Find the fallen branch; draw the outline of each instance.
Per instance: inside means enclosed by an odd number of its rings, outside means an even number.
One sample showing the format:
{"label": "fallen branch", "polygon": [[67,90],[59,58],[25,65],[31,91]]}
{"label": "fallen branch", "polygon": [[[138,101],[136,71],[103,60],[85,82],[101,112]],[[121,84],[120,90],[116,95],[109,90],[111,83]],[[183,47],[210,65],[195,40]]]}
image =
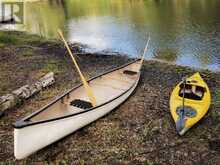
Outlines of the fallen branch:
{"label": "fallen branch", "polygon": [[33,84],[29,85],[22,86],[22,87],[16,90],[15,90],[11,93],[0,97],[0,114],[3,114],[4,111],[10,109],[14,107],[23,101],[29,98],[35,94],[41,91],[42,89],[51,85],[54,83],[55,83],[54,73],[52,72],[51,72],[47,74],[39,80]]}

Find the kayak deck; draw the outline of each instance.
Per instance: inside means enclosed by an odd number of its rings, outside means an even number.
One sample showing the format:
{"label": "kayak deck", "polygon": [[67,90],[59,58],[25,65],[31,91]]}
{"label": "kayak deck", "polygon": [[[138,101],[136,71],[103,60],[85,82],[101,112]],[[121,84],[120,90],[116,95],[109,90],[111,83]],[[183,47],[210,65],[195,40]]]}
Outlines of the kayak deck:
{"label": "kayak deck", "polygon": [[[123,68],[114,71],[96,78],[90,81],[89,84],[92,89],[97,100],[97,106],[98,106],[115,98],[119,96],[130,88],[135,83],[138,78],[139,74],[140,61],[137,61]],[[52,119],[72,114],[74,114],[85,111],[85,109],[84,108],[80,108],[80,106],[74,106],[70,104],[75,100],[80,100],[86,104],[90,103],[90,102],[85,91],[83,86],[80,86],[55,103],[50,106],[46,109],[38,114],[34,116],[29,119],[30,122],[34,122]]]}

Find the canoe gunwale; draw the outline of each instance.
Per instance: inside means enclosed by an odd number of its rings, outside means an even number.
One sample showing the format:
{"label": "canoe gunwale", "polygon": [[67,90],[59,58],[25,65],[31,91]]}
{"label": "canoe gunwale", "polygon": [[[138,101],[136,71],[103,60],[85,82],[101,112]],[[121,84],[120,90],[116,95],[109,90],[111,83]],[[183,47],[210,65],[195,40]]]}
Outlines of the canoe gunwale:
{"label": "canoe gunwale", "polygon": [[[95,107],[90,108],[82,112],[77,113],[73,114],[67,115],[60,117],[34,122],[32,122],[28,123],[28,120],[42,112],[52,105],[59,101],[61,99],[68,95],[70,93],[83,85],[82,83],[74,87],[56,99],[48,104],[37,111],[27,116],[13,124],[13,126],[15,129],[19,129],[30,126],[43,123],[49,122],[66,118],[78,115],[91,111],[95,109],[103,106],[117,99],[125,94],[132,89],[137,82],[140,78],[141,70],[140,70],[137,81],[134,82],[129,89],[128,89],[116,97]],[[123,65],[112,69],[108,71],[93,77],[88,80],[88,82],[107,74],[123,68],[136,62],[142,59],[136,59],[132,61]]]}

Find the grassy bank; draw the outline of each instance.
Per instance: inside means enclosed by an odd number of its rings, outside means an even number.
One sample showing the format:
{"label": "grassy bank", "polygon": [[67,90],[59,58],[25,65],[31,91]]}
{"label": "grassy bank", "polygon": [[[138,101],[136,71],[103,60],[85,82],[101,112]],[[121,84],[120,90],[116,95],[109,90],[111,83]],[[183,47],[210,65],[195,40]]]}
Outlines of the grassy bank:
{"label": "grassy bank", "polygon": [[[16,108],[7,111],[5,116],[0,119],[0,164],[6,162],[14,164],[21,163],[34,164],[53,163],[68,164],[72,163],[77,164],[154,164],[218,164],[220,161],[219,152],[209,146],[211,141],[220,139],[220,73],[215,73],[205,70],[200,71],[202,75],[207,82],[212,93],[212,104],[209,112],[201,122],[200,122],[184,136],[180,137],[176,134],[175,127],[169,112],[169,97],[173,88],[181,79],[184,76],[192,74],[197,71],[186,67],[171,65],[154,61],[145,61],[142,75],[142,79],[136,91],[132,97],[118,108],[111,113],[86,127],[51,145],[32,155],[26,159],[21,161],[16,161],[13,156],[13,130],[12,123],[36,110],[63,93],[70,88],[80,82],[77,74],[70,60],[62,43],[53,40],[49,41],[33,35],[28,35],[17,32],[0,32],[0,95],[6,94],[11,91],[21,86],[34,81],[49,71],[55,72],[56,77],[56,81],[55,85],[43,91]],[[89,77],[99,74],[109,69],[123,64],[131,60],[125,56],[117,56],[83,53],[82,46],[77,43],[71,46],[74,52],[81,53],[77,58],[84,73]]]}

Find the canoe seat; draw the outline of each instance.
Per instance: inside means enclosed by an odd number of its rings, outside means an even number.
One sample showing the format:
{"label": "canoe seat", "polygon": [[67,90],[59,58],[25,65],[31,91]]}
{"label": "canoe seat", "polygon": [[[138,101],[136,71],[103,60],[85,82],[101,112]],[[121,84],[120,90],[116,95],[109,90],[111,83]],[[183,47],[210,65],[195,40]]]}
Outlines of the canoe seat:
{"label": "canoe seat", "polygon": [[72,106],[74,106],[78,108],[84,109],[88,109],[93,107],[91,103],[90,102],[78,99],[76,99],[70,102],[71,107]]}
{"label": "canoe seat", "polygon": [[136,75],[137,73],[137,72],[129,70],[124,70],[123,73],[129,75]]}

